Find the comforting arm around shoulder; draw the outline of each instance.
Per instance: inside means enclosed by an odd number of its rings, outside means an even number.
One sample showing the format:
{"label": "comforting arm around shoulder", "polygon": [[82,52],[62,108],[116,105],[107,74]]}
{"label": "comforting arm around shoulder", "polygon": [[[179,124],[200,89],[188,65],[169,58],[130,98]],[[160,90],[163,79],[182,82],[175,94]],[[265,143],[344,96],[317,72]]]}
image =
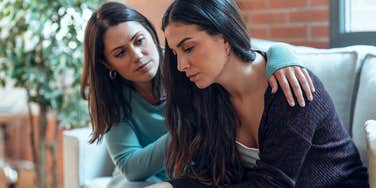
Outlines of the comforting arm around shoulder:
{"label": "comforting arm around shoulder", "polygon": [[162,136],[154,142],[144,147],[141,145],[137,136],[133,130],[128,124],[124,123],[120,123],[116,126],[113,126],[111,130],[107,133],[106,133],[104,137],[106,141],[107,147],[111,157],[115,164],[120,170],[125,177],[130,181],[142,181],[153,175],[154,175],[163,169],[163,165],[167,143],[168,141],[168,135],[166,134]]}
{"label": "comforting arm around shoulder", "polygon": [[268,79],[271,75],[278,70],[285,67],[297,65],[298,66],[302,66],[299,62],[291,46],[285,43],[278,43],[274,44],[269,48],[267,52],[267,56],[268,60],[266,64],[266,70],[265,74]]}

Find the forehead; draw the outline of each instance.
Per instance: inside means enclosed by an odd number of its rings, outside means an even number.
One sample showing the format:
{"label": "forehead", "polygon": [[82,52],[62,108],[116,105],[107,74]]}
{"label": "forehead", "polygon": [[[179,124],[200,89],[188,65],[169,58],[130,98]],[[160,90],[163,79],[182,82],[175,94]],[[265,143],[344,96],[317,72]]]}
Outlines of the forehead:
{"label": "forehead", "polygon": [[175,45],[181,40],[186,37],[194,37],[199,35],[203,32],[197,25],[191,24],[187,24],[179,22],[171,22],[165,29],[165,36],[170,46]]}
{"label": "forehead", "polygon": [[105,33],[104,38],[104,40],[105,46],[109,46],[108,47],[119,44],[119,42],[124,42],[125,40],[129,41],[135,34],[141,31],[143,34],[148,33],[148,32],[144,27],[143,25],[138,22],[134,21],[126,21],[128,22],[123,22],[117,25],[109,27]]}

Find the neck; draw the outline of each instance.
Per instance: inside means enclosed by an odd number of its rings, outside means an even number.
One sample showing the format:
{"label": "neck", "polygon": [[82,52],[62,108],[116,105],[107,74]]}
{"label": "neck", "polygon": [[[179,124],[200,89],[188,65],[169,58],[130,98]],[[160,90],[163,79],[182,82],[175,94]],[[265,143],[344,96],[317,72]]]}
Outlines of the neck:
{"label": "neck", "polygon": [[254,94],[264,93],[268,85],[267,80],[265,76],[265,61],[261,55],[257,53],[256,59],[252,62],[244,62],[237,57],[232,53],[229,58],[229,61],[225,65],[222,72],[219,77],[217,82],[223,86],[229,93],[232,99],[242,99]]}
{"label": "neck", "polygon": [[154,95],[153,92],[152,86],[152,82],[150,81],[148,82],[138,82],[133,84],[134,87],[136,92],[147,101],[152,104],[156,104],[158,101]]}

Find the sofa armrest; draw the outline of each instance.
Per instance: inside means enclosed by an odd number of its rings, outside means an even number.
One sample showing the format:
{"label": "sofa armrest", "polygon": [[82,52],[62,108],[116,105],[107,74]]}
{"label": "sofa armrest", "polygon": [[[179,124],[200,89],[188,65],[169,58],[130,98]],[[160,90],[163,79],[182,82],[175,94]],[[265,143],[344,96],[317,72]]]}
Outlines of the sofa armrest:
{"label": "sofa armrest", "polygon": [[106,176],[111,176],[114,166],[110,158],[105,145],[104,140],[98,144],[89,144],[88,142],[90,138],[91,128],[79,128],[81,129],[66,130],[63,134],[64,168],[64,187],[69,188],[79,188],[87,182],[93,180],[94,178]]}
{"label": "sofa armrest", "polygon": [[368,164],[369,180],[370,188],[376,188],[376,121],[374,120],[368,120],[365,124],[365,128],[366,136],[368,151],[368,158],[369,162]]}

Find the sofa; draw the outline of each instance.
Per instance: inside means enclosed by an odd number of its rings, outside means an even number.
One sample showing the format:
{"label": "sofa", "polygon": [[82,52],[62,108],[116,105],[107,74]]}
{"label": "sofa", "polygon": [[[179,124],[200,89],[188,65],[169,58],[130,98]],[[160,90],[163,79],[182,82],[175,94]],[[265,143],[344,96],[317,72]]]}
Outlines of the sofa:
{"label": "sofa", "polygon": [[[301,63],[313,72],[321,79],[332,98],[342,121],[358,148],[364,165],[368,166],[370,177],[370,183],[371,187],[376,188],[376,121],[371,121],[376,118],[376,46],[351,46],[342,48],[324,49],[319,49],[308,47],[291,45],[291,47],[296,53]],[[88,187],[105,187],[111,176],[113,165],[105,148],[105,143],[101,143],[96,145],[89,145],[88,142],[91,131],[90,128],[82,128],[64,132],[64,177],[65,187],[69,188]],[[259,39],[253,39],[251,43],[254,49],[266,50],[276,42]]]}

